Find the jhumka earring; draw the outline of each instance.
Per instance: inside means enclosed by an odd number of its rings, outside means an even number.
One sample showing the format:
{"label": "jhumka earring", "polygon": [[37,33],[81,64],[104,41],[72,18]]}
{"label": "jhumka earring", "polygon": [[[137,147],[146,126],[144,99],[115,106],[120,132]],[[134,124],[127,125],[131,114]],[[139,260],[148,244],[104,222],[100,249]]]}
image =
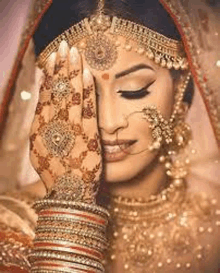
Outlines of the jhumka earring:
{"label": "jhumka earring", "polygon": [[152,133],[153,143],[148,147],[151,152],[161,150],[163,154],[160,156],[159,160],[165,164],[166,169],[166,173],[177,186],[182,185],[184,177],[187,175],[187,166],[188,160],[183,160],[175,159],[181,150],[182,151],[186,147],[190,140],[192,136],[190,127],[185,121],[185,117],[186,111],[188,107],[183,101],[183,96],[190,79],[190,72],[186,77],[176,94],[176,100],[174,109],[170,119],[168,121],[164,119],[162,115],[155,106],[148,106],[143,109],[144,117],[150,124],[149,127]]}

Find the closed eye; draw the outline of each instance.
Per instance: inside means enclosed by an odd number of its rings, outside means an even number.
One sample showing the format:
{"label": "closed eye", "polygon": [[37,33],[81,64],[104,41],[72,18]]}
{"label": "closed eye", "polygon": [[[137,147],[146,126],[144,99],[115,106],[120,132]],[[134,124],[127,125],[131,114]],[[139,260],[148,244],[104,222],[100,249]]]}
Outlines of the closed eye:
{"label": "closed eye", "polygon": [[120,90],[116,92],[121,94],[121,97],[128,99],[139,99],[143,98],[151,93],[146,89],[152,84],[152,83],[138,90],[133,91],[121,90]]}

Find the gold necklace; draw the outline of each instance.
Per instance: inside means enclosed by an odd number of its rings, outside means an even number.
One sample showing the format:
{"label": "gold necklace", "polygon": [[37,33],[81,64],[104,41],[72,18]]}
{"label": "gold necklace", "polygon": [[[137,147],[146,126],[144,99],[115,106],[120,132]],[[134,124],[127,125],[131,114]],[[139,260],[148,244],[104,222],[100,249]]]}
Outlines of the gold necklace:
{"label": "gold necklace", "polygon": [[[131,199],[118,196],[112,196],[110,204],[111,223],[109,233],[110,247],[107,264],[111,265],[117,259],[123,261],[123,267],[125,272],[133,273],[158,272],[165,270],[171,272],[182,267],[196,271],[200,265],[198,262],[206,259],[210,250],[210,245],[204,245],[200,243],[201,236],[205,234],[213,234],[220,225],[219,217],[220,211],[214,207],[217,200],[212,200],[201,194],[189,194],[186,190],[186,185],[182,179],[182,183],[173,183],[165,190],[157,196],[151,197],[150,200],[136,199]],[[183,259],[189,254],[192,259]]]}

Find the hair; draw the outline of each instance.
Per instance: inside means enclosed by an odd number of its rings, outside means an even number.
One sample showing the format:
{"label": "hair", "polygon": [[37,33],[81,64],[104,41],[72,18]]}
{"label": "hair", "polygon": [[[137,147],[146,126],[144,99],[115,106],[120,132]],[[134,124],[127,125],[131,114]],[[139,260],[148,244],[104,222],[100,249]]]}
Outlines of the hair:
{"label": "hair", "polygon": [[[99,0],[66,0],[62,1],[58,0],[53,0],[53,3],[43,17],[39,26],[34,35],[35,47],[37,57],[43,49],[52,41],[71,26],[92,15],[97,11]],[[153,30],[158,32],[172,39],[181,40],[181,37],[172,19],[158,0],[105,0],[103,12],[108,15],[120,17],[148,27]],[[184,100],[186,102],[190,105],[192,101],[193,93],[193,81],[191,80],[185,93]],[[178,73],[173,73],[171,69],[171,74],[175,80]]]}

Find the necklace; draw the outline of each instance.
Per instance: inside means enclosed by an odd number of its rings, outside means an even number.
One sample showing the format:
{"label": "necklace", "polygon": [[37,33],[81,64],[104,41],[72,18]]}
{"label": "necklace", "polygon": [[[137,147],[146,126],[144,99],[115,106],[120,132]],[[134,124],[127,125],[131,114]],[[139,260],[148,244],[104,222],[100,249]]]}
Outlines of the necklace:
{"label": "necklace", "polygon": [[212,235],[220,224],[220,220],[216,218],[219,212],[215,207],[216,200],[212,200],[201,194],[188,194],[186,190],[186,183],[182,180],[171,184],[158,195],[152,197],[148,200],[139,199],[116,196],[111,196],[110,208],[111,220],[109,232],[109,241],[111,242],[107,264],[112,264],[118,260],[122,261],[125,272],[132,273],[159,272],[165,270],[172,272],[182,267],[196,271],[200,265],[199,261],[202,261],[210,255],[210,245],[200,243],[201,236],[207,233]]}

